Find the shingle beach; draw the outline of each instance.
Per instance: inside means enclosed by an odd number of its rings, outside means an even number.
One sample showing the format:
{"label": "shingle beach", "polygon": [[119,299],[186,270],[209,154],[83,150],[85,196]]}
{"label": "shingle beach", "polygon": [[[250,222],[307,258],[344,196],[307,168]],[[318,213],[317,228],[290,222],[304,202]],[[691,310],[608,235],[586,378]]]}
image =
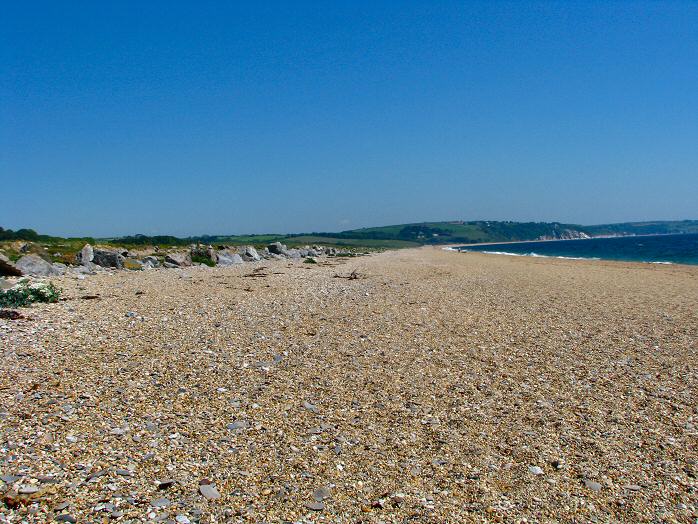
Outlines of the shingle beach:
{"label": "shingle beach", "polygon": [[20,310],[26,319],[0,321],[0,522],[268,522],[386,523],[535,522],[695,522],[698,512],[698,267],[463,254],[429,247],[344,259],[320,258],[318,264],[272,260],[229,267],[109,271],[79,279],[68,276],[52,278],[66,300]]}

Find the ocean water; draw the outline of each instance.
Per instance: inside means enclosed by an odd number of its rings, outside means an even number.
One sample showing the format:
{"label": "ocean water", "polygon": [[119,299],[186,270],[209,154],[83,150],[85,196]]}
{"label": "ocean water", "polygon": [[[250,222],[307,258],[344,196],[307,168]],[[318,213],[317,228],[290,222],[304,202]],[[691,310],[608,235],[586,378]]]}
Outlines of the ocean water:
{"label": "ocean water", "polygon": [[671,235],[658,235],[600,238],[577,240],[539,241],[467,246],[454,248],[459,251],[471,251],[495,254],[522,256],[554,257],[576,259],[597,259],[672,264],[698,264],[698,234],[673,234]]}

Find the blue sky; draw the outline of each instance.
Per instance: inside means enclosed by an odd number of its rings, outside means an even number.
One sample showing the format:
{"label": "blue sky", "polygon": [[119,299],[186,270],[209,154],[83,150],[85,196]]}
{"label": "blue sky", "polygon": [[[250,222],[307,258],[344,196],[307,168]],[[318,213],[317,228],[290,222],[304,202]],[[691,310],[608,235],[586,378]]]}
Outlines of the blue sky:
{"label": "blue sky", "polygon": [[0,182],[5,194],[0,207],[0,225],[62,235],[178,234],[325,231],[426,220],[474,219],[551,220],[584,224],[633,220],[698,218],[698,2],[268,2],[261,6],[231,2],[7,2],[0,20]]}

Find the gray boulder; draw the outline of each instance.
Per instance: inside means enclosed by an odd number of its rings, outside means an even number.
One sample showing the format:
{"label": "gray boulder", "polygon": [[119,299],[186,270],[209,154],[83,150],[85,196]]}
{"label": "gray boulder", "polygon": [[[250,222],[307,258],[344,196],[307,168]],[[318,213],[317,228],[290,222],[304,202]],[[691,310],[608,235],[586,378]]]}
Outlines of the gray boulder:
{"label": "gray boulder", "polygon": [[191,257],[189,253],[183,253],[179,252],[177,253],[171,253],[165,256],[165,263],[166,267],[187,267],[192,265],[192,261]]}
{"label": "gray boulder", "polygon": [[10,289],[15,286],[14,285],[6,280],[2,278],[0,278],[0,291],[5,291]]}
{"label": "gray boulder", "polygon": [[244,246],[240,248],[239,253],[242,259],[249,262],[262,260],[259,254],[253,246]]}
{"label": "gray boulder", "polygon": [[300,250],[296,249],[290,249],[286,251],[285,256],[286,256],[293,259],[298,259],[302,258],[302,256]]}
{"label": "gray boulder", "polygon": [[91,262],[93,262],[94,256],[94,250],[90,244],[86,244],[76,256],[76,259],[79,264],[86,265]]}
{"label": "gray boulder", "polygon": [[124,257],[122,253],[116,250],[98,249],[94,248],[93,251],[93,263],[102,267],[110,267],[120,269],[122,269],[124,264]]}
{"label": "gray boulder", "polygon": [[239,254],[228,251],[222,251],[217,254],[217,264],[220,266],[228,266],[240,264],[244,262],[243,258]]}
{"label": "gray boulder", "polygon": [[153,256],[147,256],[142,259],[143,265],[143,269],[150,269],[160,267],[160,262],[158,258]]}
{"label": "gray boulder", "polygon": [[24,275],[39,276],[49,276],[61,274],[59,269],[56,268],[49,262],[36,255],[29,254],[23,256],[17,261],[16,266]]}
{"label": "gray boulder", "polygon": [[4,254],[0,253],[0,275],[7,276],[22,276],[22,271],[13,264]]}
{"label": "gray boulder", "polygon": [[287,246],[279,242],[273,242],[275,243],[270,243],[267,247],[268,251],[272,254],[280,255],[285,256],[287,251]]}

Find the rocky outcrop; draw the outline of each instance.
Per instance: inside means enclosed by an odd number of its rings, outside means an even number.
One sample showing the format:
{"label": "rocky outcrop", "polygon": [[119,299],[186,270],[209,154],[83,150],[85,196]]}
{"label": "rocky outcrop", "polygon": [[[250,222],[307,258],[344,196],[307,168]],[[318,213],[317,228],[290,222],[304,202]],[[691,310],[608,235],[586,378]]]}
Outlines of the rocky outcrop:
{"label": "rocky outcrop", "polygon": [[233,265],[242,264],[244,261],[240,254],[225,250],[217,253],[217,264],[220,266],[229,266]]}
{"label": "rocky outcrop", "polygon": [[124,257],[121,250],[115,250],[99,249],[95,248],[93,251],[93,263],[102,267],[109,267],[119,269],[123,269]]}
{"label": "rocky outcrop", "polygon": [[24,275],[37,276],[50,276],[59,275],[65,273],[65,266],[61,265],[63,268],[54,266],[54,265],[38,256],[33,254],[23,255],[17,262],[16,266]]}
{"label": "rocky outcrop", "polygon": [[13,264],[5,255],[0,253],[0,275],[5,276],[22,276],[22,271]]}
{"label": "rocky outcrop", "polygon": [[164,263],[165,267],[188,267],[192,265],[192,260],[190,254],[186,253],[179,252],[177,253],[171,253],[165,256]]}

